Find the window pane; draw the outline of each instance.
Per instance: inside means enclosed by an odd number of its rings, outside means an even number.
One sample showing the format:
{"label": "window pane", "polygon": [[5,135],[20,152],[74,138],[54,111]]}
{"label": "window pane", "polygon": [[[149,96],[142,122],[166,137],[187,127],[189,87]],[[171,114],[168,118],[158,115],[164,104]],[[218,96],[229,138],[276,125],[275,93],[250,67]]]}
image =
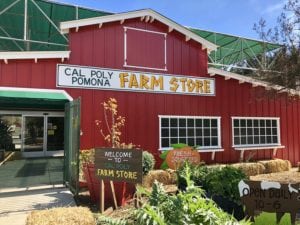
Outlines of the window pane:
{"label": "window pane", "polygon": [[278,143],[278,139],[277,136],[273,136],[273,143]]}
{"label": "window pane", "polygon": [[234,119],[234,127],[239,127],[239,120],[238,119]]}
{"label": "window pane", "polygon": [[254,135],[259,135],[259,128],[254,128]]}
{"label": "window pane", "polygon": [[253,123],[254,127],[258,127],[258,123],[259,125],[258,120],[254,120]]}
{"label": "window pane", "polygon": [[211,127],[217,127],[217,119],[212,119],[211,122]]}
{"label": "window pane", "polygon": [[184,119],[180,118],[179,121],[179,126],[182,127],[186,127],[186,119]]}
{"label": "window pane", "polygon": [[253,136],[248,136],[247,139],[247,143],[249,144],[253,144]]}
{"label": "window pane", "polygon": [[194,119],[188,119],[188,127],[194,127]]}
{"label": "window pane", "polygon": [[161,121],[161,127],[169,127],[169,119],[167,118],[162,118]]}
{"label": "window pane", "polygon": [[265,144],[266,143],[266,139],[265,136],[260,136],[260,144]]}
{"label": "window pane", "polygon": [[271,135],[271,128],[267,128],[266,130],[266,134],[269,135]]}
{"label": "window pane", "polygon": [[254,136],[254,144],[259,144],[260,143],[259,140],[259,136]]}
{"label": "window pane", "polygon": [[265,128],[260,128],[260,135],[265,135]]}
{"label": "window pane", "polygon": [[265,127],[265,120],[260,120],[260,124],[259,122],[260,127]]}
{"label": "window pane", "polygon": [[196,136],[202,136],[202,129],[196,129]]}
{"label": "window pane", "polygon": [[210,129],[209,128],[205,128],[204,131],[204,136],[210,136]]}
{"label": "window pane", "polygon": [[234,140],[234,144],[236,145],[240,145],[240,138],[239,137],[235,137]]}
{"label": "window pane", "polygon": [[186,135],[186,128],[180,128],[179,131],[179,136],[181,137],[185,137]]}
{"label": "window pane", "polygon": [[193,137],[194,135],[194,128],[189,128],[188,131],[188,135],[189,137]]}
{"label": "window pane", "polygon": [[240,127],[246,127],[246,121],[244,120],[240,120]]}
{"label": "window pane", "polygon": [[247,122],[247,127],[252,127],[253,126],[252,122],[253,121],[248,119]]}
{"label": "window pane", "polygon": [[178,138],[171,138],[171,144],[175,144],[179,143]]}
{"label": "window pane", "polygon": [[169,137],[169,129],[163,128],[162,129],[161,133],[162,137]]}
{"label": "window pane", "polygon": [[218,136],[218,129],[216,128],[212,128],[211,131],[211,135],[214,136]]}
{"label": "window pane", "polygon": [[183,143],[186,144],[187,142],[186,138],[179,138],[179,143]]}
{"label": "window pane", "polygon": [[202,127],[202,119],[196,119],[196,127]]}
{"label": "window pane", "polygon": [[204,138],[204,146],[210,146],[210,138]]}
{"label": "window pane", "polygon": [[191,146],[195,146],[195,139],[193,138],[188,138],[188,145]]}
{"label": "window pane", "polygon": [[203,146],[203,143],[202,138],[197,138],[196,141],[196,145],[199,146]]}
{"label": "window pane", "polygon": [[162,138],[162,147],[170,147],[169,140],[168,138]]}
{"label": "window pane", "polygon": [[210,127],[210,120],[208,119],[204,119],[204,127]]}
{"label": "window pane", "polygon": [[235,137],[236,135],[240,135],[239,130],[239,128],[234,128],[234,133]]}
{"label": "window pane", "polygon": [[211,139],[212,143],[210,144],[213,146],[218,146],[218,139],[219,138],[215,137]]}
{"label": "window pane", "polygon": [[178,135],[178,129],[176,128],[171,128],[171,137],[177,137]]}
{"label": "window pane", "polygon": [[266,143],[270,143],[268,144],[272,143],[272,136],[267,136],[266,139]]}
{"label": "window pane", "polygon": [[241,144],[247,144],[245,135],[244,137],[241,137]]}
{"label": "window pane", "polygon": [[277,128],[272,128],[272,133],[273,135],[277,135]]}
{"label": "window pane", "polygon": [[277,127],[277,120],[272,120],[272,127]]}
{"label": "window pane", "polygon": [[170,121],[170,126],[173,127],[178,127],[178,120],[174,118],[173,117]]}
{"label": "window pane", "polygon": [[247,128],[247,135],[253,135],[253,129],[251,128]]}
{"label": "window pane", "polygon": [[271,127],[271,121],[270,120],[266,120],[266,127]]}
{"label": "window pane", "polygon": [[246,128],[241,128],[241,135],[246,135]]}

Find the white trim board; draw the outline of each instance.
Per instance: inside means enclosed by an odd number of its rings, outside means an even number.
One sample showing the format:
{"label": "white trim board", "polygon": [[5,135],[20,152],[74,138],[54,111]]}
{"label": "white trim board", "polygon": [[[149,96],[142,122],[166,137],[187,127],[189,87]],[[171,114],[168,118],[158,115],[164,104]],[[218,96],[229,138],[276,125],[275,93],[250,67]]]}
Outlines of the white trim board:
{"label": "white trim board", "polygon": [[253,87],[259,86],[264,87],[267,89],[273,89],[280,92],[288,92],[291,94],[300,96],[300,92],[299,91],[290,89],[288,90],[281,86],[277,85],[273,85],[269,83],[256,79],[238,74],[215,68],[212,67],[208,68],[208,73],[211,76],[219,75],[224,77],[226,79],[224,80],[234,79],[239,81],[241,85],[243,83],[248,83],[252,84]]}
{"label": "white trim board", "polygon": [[41,59],[53,59],[57,58],[58,59],[62,59],[62,60],[66,58],[68,59],[70,56],[70,51],[11,51],[9,52],[1,52],[0,56],[0,60],[4,60],[6,61],[12,59],[36,59],[34,60]]}
{"label": "white trim board", "polygon": [[185,27],[175,22],[153,10],[149,9],[143,9],[145,10],[140,10],[121,13],[110,15],[91,18],[61,22],[60,27],[62,33],[68,33],[71,28],[79,29],[79,27],[99,24],[100,28],[104,22],[105,23],[119,21],[123,21],[127,19],[139,18],[140,17],[143,21],[145,17],[145,22],[150,22],[156,20],[166,25],[170,28],[172,28],[168,30],[175,30],[181,33],[186,36],[186,40],[192,39],[201,44],[208,50],[208,52],[216,50],[218,46],[214,44],[199,36]]}

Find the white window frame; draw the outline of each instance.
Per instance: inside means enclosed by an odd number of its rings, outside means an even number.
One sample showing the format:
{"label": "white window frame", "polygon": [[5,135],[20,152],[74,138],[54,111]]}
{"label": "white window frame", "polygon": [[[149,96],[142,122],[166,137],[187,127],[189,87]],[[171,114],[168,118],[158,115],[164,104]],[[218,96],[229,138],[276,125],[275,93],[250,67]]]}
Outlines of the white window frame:
{"label": "white window frame", "polygon": [[217,128],[218,142],[218,146],[205,146],[197,148],[199,152],[217,152],[224,151],[221,146],[221,117],[219,116],[185,116],[179,115],[181,116],[173,115],[159,115],[159,150],[163,151],[166,150],[170,150],[174,148],[170,147],[162,147],[161,126],[161,119],[163,118],[167,118],[169,119],[174,118],[181,119],[179,118],[190,119],[217,119]]}
{"label": "white window frame", "polygon": [[[240,148],[246,148],[251,147],[249,148],[250,150],[252,146],[254,148],[257,147],[261,147],[261,149],[266,149],[262,147],[277,147],[275,146],[281,147],[280,127],[280,117],[231,117],[232,123],[232,147],[235,148],[239,149]],[[242,120],[240,119],[246,120],[250,119],[255,120],[276,120],[277,124],[277,143],[273,143],[257,144],[242,144],[236,145],[234,141],[234,120],[237,119]],[[247,129],[247,123],[245,128]],[[258,136],[260,137],[260,133]],[[260,128],[260,127],[261,126],[257,127]]]}
{"label": "white window frame", "polygon": [[[167,71],[167,33],[160,32],[149,30],[137,28],[125,26],[124,27],[124,65],[122,66],[126,67],[131,68],[148,69],[162,71]],[[131,65],[127,64],[127,30],[129,30],[129,29],[138,31],[152,33],[162,35],[164,36],[164,68],[145,67],[136,65]]]}

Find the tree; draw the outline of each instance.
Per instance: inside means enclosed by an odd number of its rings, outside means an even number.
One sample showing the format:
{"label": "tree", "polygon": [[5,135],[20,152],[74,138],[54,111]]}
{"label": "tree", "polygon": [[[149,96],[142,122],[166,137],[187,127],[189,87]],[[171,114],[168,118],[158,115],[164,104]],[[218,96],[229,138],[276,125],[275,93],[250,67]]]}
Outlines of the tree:
{"label": "tree", "polygon": [[277,25],[273,28],[267,28],[266,22],[263,18],[256,24],[254,24],[254,29],[258,34],[260,39],[270,42],[282,43],[282,48],[276,51],[270,52],[262,56],[262,64],[259,70],[257,70],[255,75],[257,78],[272,84],[273,85],[280,85],[284,89],[291,92],[295,89],[300,90],[300,5],[299,0],[288,0],[288,2],[284,5],[283,10],[277,21]]}

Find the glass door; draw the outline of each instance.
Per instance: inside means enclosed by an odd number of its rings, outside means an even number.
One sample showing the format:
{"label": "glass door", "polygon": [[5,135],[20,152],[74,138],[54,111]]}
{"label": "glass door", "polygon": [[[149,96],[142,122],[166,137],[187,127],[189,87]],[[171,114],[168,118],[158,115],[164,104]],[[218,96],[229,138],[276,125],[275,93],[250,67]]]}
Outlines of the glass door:
{"label": "glass door", "polygon": [[42,113],[34,115],[23,115],[23,119],[22,152],[24,157],[33,157],[56,156],[64,156],[64,113]]}
{"label": "glass door", "polygon": [[45,125],[44,120],[44,116],[24,116],[23,119],[24,126],[23,127],[23,155],[29,157],[44,156],[44,150],[45,140],[44,129]]}
{"label": "glass door", "polygon": [[47,142],[45,151],[45,155],[48,156],[61,156],[63,155],[64,145],[64,117],[62,116],[53,116],[49,115],[51,116],[46,116],[47,125],[46,134],[47,138]]}

